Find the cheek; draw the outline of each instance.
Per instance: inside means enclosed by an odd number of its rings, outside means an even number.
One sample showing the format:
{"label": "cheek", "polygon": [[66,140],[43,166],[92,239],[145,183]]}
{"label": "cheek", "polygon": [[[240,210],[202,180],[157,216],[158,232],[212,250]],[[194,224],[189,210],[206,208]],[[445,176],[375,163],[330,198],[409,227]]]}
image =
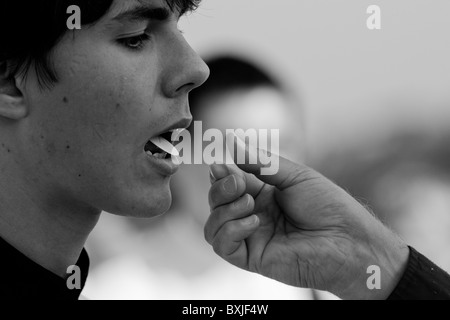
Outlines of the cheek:
{"label": "cheek", "polygon": [[54,106],[50,108],[52,113],[47,119],[57,118],[56,129],[75,138],[74,134],[83,139],[85,143],[105,146],[115,141],[120,141],[135,130],[139,130],[139,124],[145,120],[145,106],[142,101],[147,100],[143,92],[139,92],[133,84],[127,81],[127,77],[122,74],[111,72],[115,70],[105,70],[98,67],[94,70],[78,71],[79,77],[72,77],[63,82],[53,94],[54,99],[48,99]]}
{"label": "cheek", "polygon": [[72,122],[76,124],[75,128],[81,128],[95,136],[93,137],[103,143],[117,140],[139,130],[148,130],[149,122],[149,111],[154,104],[157,93],[157,72],[153,71],[157,57],[149,56],[144,59],[133,53],[127,53],[111,43],[100,41],[94,42],[88,37],[81,37],[72,46],[68,40],[64,43],[66,47],[56,53],[55,60],[60,61],[56,65],[56,69],[61,75],[61,84],[58,88],[58,99],[65,102],[63,108]]}

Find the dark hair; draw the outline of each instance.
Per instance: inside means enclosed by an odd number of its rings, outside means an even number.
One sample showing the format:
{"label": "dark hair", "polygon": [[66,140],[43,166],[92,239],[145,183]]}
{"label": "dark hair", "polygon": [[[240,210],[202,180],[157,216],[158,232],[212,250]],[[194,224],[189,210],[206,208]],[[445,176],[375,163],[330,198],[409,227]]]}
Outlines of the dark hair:
{"label": "dark hair", "polygon": [[229,55],[222,55],[214,58],[205,60],[210,69],[210,76],[207,82],[197,89],[190,92],[190,104],[192,116],[196,119],[200,119],[201,110],[199,110],[202,100],[207,97],[217,94],[229,92],[234,90],[247,89],[251,89],[264,86],[270,87],[284,92],[283,86],[271,75],[255,63],[246,60],[242,58]]}
{"label": "dark hair", "polygon": [[[92,25],[107,13],[114,0],[48,0],[40,1],[0,0],[0,63],[7,61],[11,64],[11,76],[19,75],[25,76],[30,68],[34,64],[40,86],[50,87],[58,78],[51,64],[50,52],[67,30],[66,23],[68,17],[67,8],[71,5],[77,5],[81,10],[81,25]],[[183,14],[188,11],[196,9],[199,4],[200,0],[165,0],[171,10],[177,9]]]}

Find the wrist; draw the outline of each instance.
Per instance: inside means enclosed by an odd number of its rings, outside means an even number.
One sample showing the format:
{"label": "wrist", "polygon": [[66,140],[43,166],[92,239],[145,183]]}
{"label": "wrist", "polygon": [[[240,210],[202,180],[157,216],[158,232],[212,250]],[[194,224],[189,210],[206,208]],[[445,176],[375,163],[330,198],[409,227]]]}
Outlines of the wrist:
{"label": "wrist", "polygon": [[403,275],[406,269],[409,257],[409,248],[405,242],[375,218],[371,217],[373,220],[364,233],[367,239],[360,241],[359,239],[355,251],[355,255],[358,260],[351,275],[352,279],[346,287],[346,288],[337,294],[343,299],[373,300],[383,300],[387,299],[396,287]]}
{"label": "wrist", "polygon": [[[383,300],[387,299],[394,290],[401,279],[406,269],[409,258],[409,248],[406,243],[390,230],[386,227],[382,226],[385,230],[385,236],[380,237],[373,247],[374,257],[379,263],[379,268],[381,280],[381,285],[379,289],[374,288],[370,289],[366,284],[365,290],[362,294],[365,299],[372,299]],[[369,273],[366,278],[370,277]]]}

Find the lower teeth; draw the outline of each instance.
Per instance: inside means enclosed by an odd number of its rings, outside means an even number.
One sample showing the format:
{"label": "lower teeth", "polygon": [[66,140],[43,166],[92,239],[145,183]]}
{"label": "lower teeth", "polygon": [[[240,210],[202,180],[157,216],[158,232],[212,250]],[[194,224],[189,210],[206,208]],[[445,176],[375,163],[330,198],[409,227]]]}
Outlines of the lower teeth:
{"label": "lower teeth", "polygon": [[149,151],[146,151],[146,154],[150,156],[152,156],[158,159],[165,159],[167,155],[167,153],[157,153],[153,154]]}

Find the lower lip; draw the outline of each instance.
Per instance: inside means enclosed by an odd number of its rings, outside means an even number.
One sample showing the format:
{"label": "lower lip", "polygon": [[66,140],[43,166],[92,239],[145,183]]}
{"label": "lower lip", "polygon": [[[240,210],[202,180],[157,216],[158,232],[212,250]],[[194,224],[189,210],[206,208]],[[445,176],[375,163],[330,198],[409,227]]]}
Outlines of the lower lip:
{"label": "lower lip", "polygon": [[158,172],[165,176],[171,176],[175,174],[178,170],[180,166],[174,163],[171,158],[167,159],[159,159],[149,155],[145,153],[145,155],[148,161],[152,166],[152,167],[156,168]]}

